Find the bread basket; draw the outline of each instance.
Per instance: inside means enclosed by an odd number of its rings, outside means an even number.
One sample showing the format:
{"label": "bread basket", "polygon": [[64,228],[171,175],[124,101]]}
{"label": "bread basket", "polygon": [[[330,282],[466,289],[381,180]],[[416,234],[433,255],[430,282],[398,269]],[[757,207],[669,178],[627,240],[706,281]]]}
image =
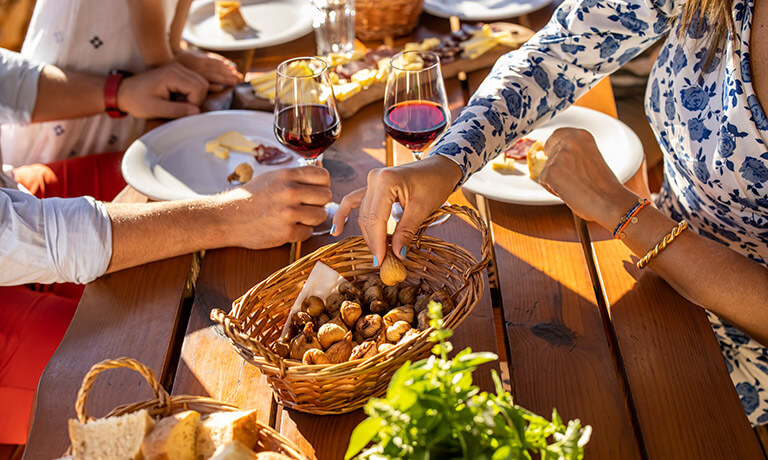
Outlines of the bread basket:
{"label": "bread basket", "polygon": [[[210,317],[223,326],[225,334],[231,339],[236,350],[246,361],[258,367],[266,377],[280,402],[286,407],[318,415],[346,413],[362,407],[369,398],[383,395],[394,372],[409,360],[414,361],[427,356],[433,344],[428,340],[431,329],[423,331],[410,341],[399,344],[389,351],[369,358],[328,365],[307,365],[280,357],[270,348],[280,335],[293,303],[316,262],[321,261],[348,279],[378,272],[372,265],[372,255],[362,237],[350,237],[323,247],[280,270],[255,286],[234,302],[229,314],[214,308]],[[469,315],[482,295],[484,287],[483,271],[490,260],[491,243],[489,231],[483,220],[470,208],[453,205],[439,209],[422,225],[409,246],[408,259],[405,264],[409,279],[420,279],[434,289],[445,287],[451,292],[456,307],[444,318],[446,328],[454,329]],[[465,216],[482,234],[482,259],[478,262],[469,252],[458,246],[424,234],[426,227],[445,213]]]}
{"label": "bread basket", "polygon": [[373,0],[355,0],[355,28],[356,36],[363,40],[380,40],[387,36],[394,37],[408,34],[417,26],[422,9],[423,0],[390,0],[385,2]]}
{"label": "bread basket", "polygon": [[[128,368],[139,372],[147,381],[154,394],[154,399],[118,406],[105,416],[125,415],[145,408],[153,418],[168,416],[185,410],[194,410],[204,415],[215,412],[241,410],[237,407],[208,397],[186,395],[172,396],[168,394],[158,381],[153,371],[136,360],[126,357],[112,360],[105,360],[92,366],[83,381],[79,390],[75,407],[78,420],[83,423],[94,419],[87,414],[85,407],[88,395],[98,375],[106,370],[120,368]],[[309,460],[306,456],[294,445],[269,426],[257,422],[255,429],[258,433],[258,446],[251,446],[261,450],[278,452],[294,460]]]}

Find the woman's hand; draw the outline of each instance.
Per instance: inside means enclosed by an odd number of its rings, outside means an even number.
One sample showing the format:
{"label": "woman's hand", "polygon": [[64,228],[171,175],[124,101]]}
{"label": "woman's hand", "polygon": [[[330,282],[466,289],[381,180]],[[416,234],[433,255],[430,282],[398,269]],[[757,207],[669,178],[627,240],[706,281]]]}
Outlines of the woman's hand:
{"label": "woman's hand", "polygon": [[551,192],[561,198],[574,213],[587,220],[594,221],[606,228],[612,229],[624,214],[637,200],[637,196],[621,184],[606,163],[597,147],[594,138],[588,131],[574,128],[560,128],[550,136],[544,147],[548,160],[539,177],[539,182]]}
{"label": "woman's hand", "polygon": [[200,74],[213,85],[227,85],[232,86],[243,80],[243,76],[238,70],[233,62],[216,53],[190,50],[182,50],[177,52],[175,57],[177,61],[186,67]]}
{"label": "woman's hand", "polygon": [[374,263],[382,262],[387,250],[387,224],[393,204],[397,201],[403,206],[404,213],[394,232],[392,239],[392,251],[402,259],[412,238],[418,228],[434,210],[444,203],[461,178],[461,171],[458,165],[450,159],[437,155],[423,160],[394,167],[373,170],[368,174],[368,189],[360,189],[348,195],[342,200],[334,218],[334,237],[343,231],[345,221],[351,210],[360,207],[359,223],[362,233],[375,258]]}

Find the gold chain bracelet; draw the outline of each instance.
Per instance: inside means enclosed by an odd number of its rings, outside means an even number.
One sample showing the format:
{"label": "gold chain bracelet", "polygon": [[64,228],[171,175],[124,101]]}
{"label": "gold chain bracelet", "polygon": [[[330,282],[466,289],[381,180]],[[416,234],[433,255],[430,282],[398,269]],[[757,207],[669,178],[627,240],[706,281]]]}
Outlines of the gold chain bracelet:
{"label": "gold chain bracelet", "polygon": [[677,226],[672,229],[671,233],[668,234],[651,250],[640,260],[637,262],[636,266],[640,269],[644,268],[652,258],[657,256],[662,251],[677,237],[689,226],[685,220],[679,222]]}

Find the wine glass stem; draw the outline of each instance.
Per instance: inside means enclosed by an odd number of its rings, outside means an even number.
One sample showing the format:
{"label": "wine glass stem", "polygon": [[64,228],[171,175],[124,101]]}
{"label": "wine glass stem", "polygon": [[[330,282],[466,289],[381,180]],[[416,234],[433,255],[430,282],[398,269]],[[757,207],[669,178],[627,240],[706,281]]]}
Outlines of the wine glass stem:
{"label": "wine glass stem", "polygon": [[317,158],[311,159],[304,158],[304,165],[307,166],[315,166],[322,167],[322,160],[323,154],[321,154],[316,157]]}
{"label": "wine glass stem", "polygon": [[412,150],[412,154],[415,160],[422,160],[425,152],[417,150]]}

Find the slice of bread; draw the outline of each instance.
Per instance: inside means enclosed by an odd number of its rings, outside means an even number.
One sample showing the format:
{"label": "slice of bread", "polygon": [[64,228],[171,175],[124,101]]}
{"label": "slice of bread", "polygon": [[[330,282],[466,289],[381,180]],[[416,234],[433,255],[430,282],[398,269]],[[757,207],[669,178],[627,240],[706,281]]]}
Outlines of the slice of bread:
{"label": "slice of bread", "polygon": [[256,446],[258,439],[258,429],[256,425],[258,414],[256,410],[249,411],[229,412],[214,413],[201,418],[197,428],[196,451],[199,458],[207,459],[211,457],[217,449],[233,442],[238,441],[249,448]]}
{"label": "slice of bread", "polygon": [[532,180],[538,180],[538,178],[545,165],[548,158],[543,149],[543,143],[536,141],[530,148],[527,153],[527,162],[530,176]]}
{"label": "slice of bread", "polygon": [[73,447],[73,456],[75,460],[111,460],[142,459],[141,448],[143,439],[153,428],[155,424],[145,409],[128,414],[89,421],[84,424],[72,419],[69,420],[69,431],[71,443]]}
{"label": "slice of bread", "polygon": [[254,451],[237,441],[219,447],[215,452],[211,460],[254,460],[258,457]]}
{"label": "slice of bread", "polygon": [[145,460],[196,460],[195,445],[197,426],[201,415],[195,411],[186,411],[161,419],[156,425],[153,431],[145,437],[142,446],[142,453]]}

